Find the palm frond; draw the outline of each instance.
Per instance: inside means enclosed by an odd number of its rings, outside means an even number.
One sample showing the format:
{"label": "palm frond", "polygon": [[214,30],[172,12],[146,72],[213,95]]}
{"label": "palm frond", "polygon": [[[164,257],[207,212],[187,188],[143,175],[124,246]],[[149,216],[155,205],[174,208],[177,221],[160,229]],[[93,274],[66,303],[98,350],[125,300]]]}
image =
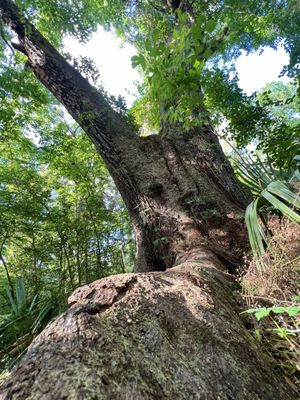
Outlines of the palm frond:
{"label": "palm frond", "polygon": [[241,183],[249,189],[254,197],[254,199],[247,208],[245,214],[245,220],[247,228],[250,245],[259,270],[263,270],[263,265],[260,260],[264,254],[267,247],[270,235],[270,231],[268,228],[264,229],[261,222],[268,218],[268,213],[277,212],[286,217],[296,224],[300,224],[300,197],[290,189],[289,183],[300,182],[300,173],[298,168],[300,167],[300,155],[295,156],[293,160],[296,164],[295,171],[277,171],[267,159],[263,159],[256,154],[254,161],[250,154],[245,157],[229,143],[236,157],[233,164],[236,174]]}

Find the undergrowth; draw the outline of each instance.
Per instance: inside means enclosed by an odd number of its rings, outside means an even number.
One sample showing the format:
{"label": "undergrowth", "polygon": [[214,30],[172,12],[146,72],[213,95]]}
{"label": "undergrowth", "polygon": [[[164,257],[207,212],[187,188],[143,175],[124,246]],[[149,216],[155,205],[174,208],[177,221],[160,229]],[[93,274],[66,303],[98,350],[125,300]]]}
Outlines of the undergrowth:
{"label": "undergrowth", "polygon": [[247,309],[246,313],[254,315],[253,328],[253,333],[273,359],[276,367],[294,390],[300,391],[300,281],[299,277],[300,265],[300,228],[285,220],[280,222],[274,218],[271,222],[273,233],[265,253],[260,259],[260,265],[263,265],[263,269],[257,268],[257,260],[250,261],[247,272],[242,278],[242,289],[244,302]]}

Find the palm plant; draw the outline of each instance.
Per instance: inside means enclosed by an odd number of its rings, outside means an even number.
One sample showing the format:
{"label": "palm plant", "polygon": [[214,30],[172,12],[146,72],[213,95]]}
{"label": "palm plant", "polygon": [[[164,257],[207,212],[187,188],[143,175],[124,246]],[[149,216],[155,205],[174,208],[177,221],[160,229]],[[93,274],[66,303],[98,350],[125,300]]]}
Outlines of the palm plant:
{"label": "palm plant", "polygon": [[300,155],[295,156],[293,160],[296,164],[295,168],[288,171],[279,171],[273,168],[271,163],[262,161],[257,154],[255,160],[249,155],[245,158],[235,149],[233,149],[237,156],[234,161],[234,167],[238,177],[242,184],[246,186],[252,193],[254,200],[248,205],[245,215],[245,219],[251,248],[258,267],[261,270],[263,266],[260,260],[265,252],[271,232],[268,226],[268,217],[270,214],[279,214],[286,217],[294,223],[300,224],[300,201],[299,194],[295,193],[292,188],[296,189],[300,178],[299,165],[300,167]]}
{"label": "palm plant", "polygon": [[0,354],[2,366],[9,366],[17,361],[25,351],[37,333],[41,331],[46,324],[57,312],[56,306],[49,302],[40,302],[36,294],[32,299],[28,296],[23,279],[17,278],[15,284],[15,290],[7,289],[7,303],[9,312],[5,315],[1,315],[0,328],[0,341],[1,349]]}

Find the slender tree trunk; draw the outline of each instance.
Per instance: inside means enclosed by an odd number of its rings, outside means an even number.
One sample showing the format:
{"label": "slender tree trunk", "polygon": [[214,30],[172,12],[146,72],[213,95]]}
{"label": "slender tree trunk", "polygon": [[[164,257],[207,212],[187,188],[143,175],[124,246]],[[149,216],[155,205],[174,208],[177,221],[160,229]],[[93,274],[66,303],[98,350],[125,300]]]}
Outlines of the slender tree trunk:
{"label": "slender tree trunk", "polygon": [[33,269],[35,274],[34,277],[34,283],[35,289],[34,293],[37,294],[38,294],[39,290],[39,279],[40,281],[39,275],[38,262],[36,248],[36,240],[34,230],[32,230],[32,255]]}
{"label": "slender tree trunk", "polygon": [[211,127],[191,132],[182,139],[177,139],[155,136],[140,138],[134,135],[121,116],[114,112],[101,95],[21,16],[11,0],[0,0],[1,20],[12,28],[19,38],[19,43],[15,47],[27,55],[29,64],[38,79],[53,93],[90,137],[104,160],[127,206],[134,226],[137,245],[137,268],[138,272],[159,271],[178,265],[164,272],[151,272],[147,274],[128,274],[107,278],[78,289],[70,299],[71,309],[54,321],[32,344],[20,368],[16,369],[0,393],[1,399],[176,399],[239,400],[297,398],[272,371],[269,361],[257,346],[242,324],[230,290],[230,278],[224,271],[237,266],[247,245],[243,223],[243,211],[249,199],[241,189]]}
{"label": "slender tree trunk", "polygon": [[82,282],[81,273],[80,247],[80,242],[78,229],[79,219],[79,210],[78,199],[76,198],[75,216],[76,226],[74,234],[75,234],[74,257],[75,256],[76,261],[76,265],[78,280],[78,285],[81,285]]}
{"label": "slender tree trunk", "polygon": [[124,252],[124,243],[122,243],[120,249],[120,260],[122,273],[125,273],[126,271],[125,255]]}
{"label": "slender tree trunk", "polygon": [[78,285],[81,285],[82,283],[81,270],[81,266],[80,253],[79,244],[77,240],[76,251],[76,264],[78,279]]}
{"label": "slender tree trunk", "polygon": [[85,282],[89,282],[90,281],[89,274],[89,265],[88,267],[89,262],[88,247],[88,243],[85,244],[84,255],[84,270]]}
{"label": "slender tree trunk", "polygon": [[101,257],[102,252],[101,249],[101,245],[99,237],[101,237],[100,236],[97,232],[96,235],[96,252],[95,250],[96,256],[96,260],[97,272],[99,277],[103,276],[103,271]]}
{"label": "slender tree trunk", "polygon": [[67,239],[63,244],[63,248],[65,256],[65,258],[67,266],[68,273],[69,277],[70,285],[73,291],[75,288],[74,279],[74,275],[73,266],[71,263],[68,252],[67,241]]}
{"label": "slender tree trunk", "polygon": [[10,276],[8,266],[1,252],[0,253],[0,260],[2,263],[5,270],[5,274],[6,274],[7,281],[9,285],[12,296],[15,297],[14,291],[14,287]]}
{"label": "slender tree trunk", "polygon": [[0,260],[5,270],[5,272],[9,287],[10,287],[11,294],[14,299],[15,296],[14,291],[14,287],[9,273],[9,269],[2,252],[3,252],[4,247],[7,239],[8,239],[8,234],[6,233],[0,246]]}

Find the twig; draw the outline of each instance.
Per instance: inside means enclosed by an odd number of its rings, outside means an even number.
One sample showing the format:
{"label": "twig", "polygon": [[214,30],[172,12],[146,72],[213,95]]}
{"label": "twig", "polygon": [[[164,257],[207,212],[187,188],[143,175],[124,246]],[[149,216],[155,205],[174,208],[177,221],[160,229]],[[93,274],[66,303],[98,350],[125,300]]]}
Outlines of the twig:
{"label": "twig", "polygon": [[274,298],[266,297],[262,296],[248,295],[242,295],[242,297],[246,298],[250,298],[254,299],[270,301],[268,302],[273,303],[283,303],[291,305],[294,305],[296,302],[289,301],[276,299]]}

